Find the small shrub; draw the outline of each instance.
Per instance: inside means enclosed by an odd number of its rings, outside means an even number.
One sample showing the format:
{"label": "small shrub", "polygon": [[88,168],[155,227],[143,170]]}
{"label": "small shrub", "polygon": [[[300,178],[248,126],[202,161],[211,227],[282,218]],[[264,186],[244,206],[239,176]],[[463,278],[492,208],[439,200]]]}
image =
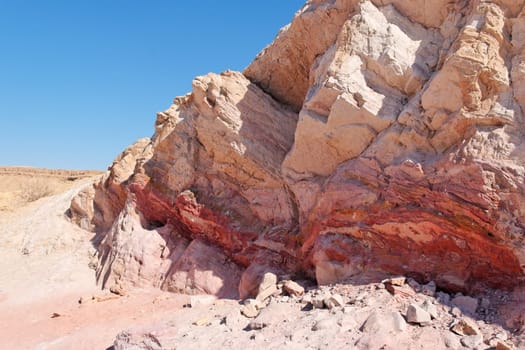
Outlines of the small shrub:
{"label": "small shrub", "polygon": [[25,183],[21,187],[21,198],[27,203],[35,201],[41,198],[49,196],[53,194],[53,192],[49,185],[42,179],[33,179]]}

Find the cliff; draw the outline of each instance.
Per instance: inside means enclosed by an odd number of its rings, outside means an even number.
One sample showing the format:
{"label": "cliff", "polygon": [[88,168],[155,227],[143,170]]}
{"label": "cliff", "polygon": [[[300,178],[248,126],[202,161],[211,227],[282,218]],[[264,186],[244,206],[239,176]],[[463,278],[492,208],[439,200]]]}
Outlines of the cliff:
{"label": "cliff", "polygon": [[252,296],[262,273],[270,270],[278,275],[305,274],[324,284],[342,281],[356,275],[404,274],[425,283],[433,279],[444,290],[473,292],[482,287],[512,288],[525,282],[525,118],[525,18],[524,1],[372,0],[310,0],[243,73],[230,71],[195,78],[190,94],[176,98],[168,110],[158,114],[153,138],[140,140],[119,155],[103,179],[71,201],[72,220],[97,232],[99,263],[96,277],[107,288],[124,289],[134,286],[155,286],[169,291],[204,292],[227,297]]}

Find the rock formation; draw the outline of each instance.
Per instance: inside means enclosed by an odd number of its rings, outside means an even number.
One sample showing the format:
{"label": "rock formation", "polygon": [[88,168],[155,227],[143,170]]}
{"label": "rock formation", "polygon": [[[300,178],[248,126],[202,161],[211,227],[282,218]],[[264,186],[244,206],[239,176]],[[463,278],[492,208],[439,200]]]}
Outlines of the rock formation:
{"label": "rock formation", "polygon": [[485,286],[511,288],[525,282],[525,119],[525,1],[373,0],[310,0],[243,73],[229,71],[195,78],[190,95],[176,98],[169,109],[158,114],[153,138],[139,140],[117,158],[104,178],[71,202],[72,220],[98,233],[98,279],[105,287],[153,286],[172,291],[211,293],[227,297],[253,297],[263,274],[270,271],[277,275],[306,274],[321,284],[338,282],[359,274],[404,274],[425,283],[433,279],[442,290],[470,292]]}

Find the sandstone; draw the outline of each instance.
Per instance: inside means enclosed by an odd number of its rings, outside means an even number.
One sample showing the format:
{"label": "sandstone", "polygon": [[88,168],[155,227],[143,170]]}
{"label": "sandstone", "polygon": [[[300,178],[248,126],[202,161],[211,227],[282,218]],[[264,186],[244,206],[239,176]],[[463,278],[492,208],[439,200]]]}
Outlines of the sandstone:
{"label": "sandstone", "polygon": [[455,334],[450,332],[448,333],[443,334],[443,339],[447,348],[450,349],[459,349],[463,346],[462,345],[460,342],[460,338]]}
{"label": "sandstone", "polygon": [[[72,221],[97,233],[97,280],[103,287],[153,287],[175,292],[212,294],[221,297],[266,299],[279,290],[274,286],[258,290],[263,273],[271,272],[278,276],[304,274],[322,285],[340,282],[362,274],[380,271],[391,275],[418,276],[433,281],[421,287],[423,293],[432,297],[437,289],[468,294],[486,286],[512,288],[520,285],[525,275],[523,183],[525,158],[522,123],[525,106],[525,40],[522,34],[525,24],[519,1],[474,2],[375,0],[311,0],[242,73],[230,71],[194,78],[189,95],[176,98],[168,110],[158,113],[153,138],[140,140],[120,154],[103,177],[72,200],[69,213]],[[385,284],[391,294],[412,298],[416,289],[399,282]],[[461,297],[454,303],[467,314],[476,312],[473,301]]]}
{"label": "sandstone", "polygon": [[406,317],[408,322],[411,323],[426,324],[430,322],[431,320],[431,315],[426,311],[422,308],[416,304],[410,304],[407,310]]}
{"label": "sandstone", "polygon": [[325,307],[326,306],[324,302],[325,299],[329,298],[329,296],[321,295],[317,295],[312,298],[311,302],[314,308],[321,309]]}
{"label": "sandstone", "polygon": [[206,317],[197,320],[192,323],[192,324],[200,327],[201,326],[210,325],[210,319]]}
{"label": "sandstone", "polygon": [[332,294],[329,296],[324,298],[323,301],[324,305],[329,309],[332,309],[338,307],[342,307],[344,304],[343,297],[339,294]]}
{"label": "sandstone", "polygon": [[386,288],[392,295],[397,296],[407,297],[411,297],[415,296],[415,292],[412,288],[405,286],[398,286],[390,284],[386,284]]}
{"label": "sandstone", "polygon": [[428,313],[433,319],[437,319],[438,317],[438,313],[436,305],[431,302],[432,301],[426,300],[421,304],[421,309],[422,309]]}
{"label": "sandstone", "polygon": [[304,293],[304,287],[303,287],[296,282],[290,280],[286,280],[288,281],[285,281],[283,287],[285,291],[289,294],[293,296],[302,296]]}
{"label": "sandstone", "polygon": [[472,320],[468,318],[462,318],[450,328],[455,333],[459,335],[481,335],[481,332],[479,328],[476,323]]}
{"label": "sandstone", "polygon": [[263,278],[259,286],[258,291],[256,298],[257,300],[262,301],[263,301],[272,295],[278,290],[277,287],[277,277],[275,274],[271,273],[267,273],[265,274],[264,274]]}
{"label": "sandstone", "polygon": [[463,296],[461,295],[453,298],[451,302],[463,312],[472,315],[476,314],[475,313],[479,303],[478,299],[467,296]]}
{"label": "sandstone", "polygon": [[[385,289],[376,289],[383,276],[355,275],[345,283],[308,289],[307,296],[341,295],[345,300],[351,300],[354,305],[330,310],[306,308],[291,296],[286,304],[283,296],[268,298],[266,308],[254,300],[247,300],[246,304],[254,303],[260,315],[274,304],[291,307],[279,314],[285,317],[272,318],[259,324],[260,330],[247,331],[247,326],[253,319],[244,317],[236,300],[218,300],[209,306],[186,307],[201,298],[208,300],[215,299],[205,295],[179,296],[152,289],[146,276],[153,276],[147,266],[156,260],[143,260],[146,270],[132,270],[140,263],[131,261],[118,262],[127,257],[123,249],[118,255],[106,255],[114,267],[129,266],[130,270],[111,270],[109,282],[127,281],[125,298],[112,294],[77,289],[82,286],[71,280],[80,276],[70,270],[71,260],[53,255],[40,257],[43,262],[35,271],[34,261],[15,267],[21,272],[27,268],[27,281],[37,288],[20,290],[20,296],[15,293],[15,285],[28,286],[7,270],[0,276],[5,283],[1,290],[8,298],[1,301],[6,328],[0,327],[6,336],[0,338],[0,343],[6,348],[82,347],[90,333],[88,325],[97,317],[96,337],[92,337],[86,342],[98,348],[107,348],[115,336],[116,326],[123,329],[140,324],[152,324],[147,330],[127,330],[133,339],[121,348],[141,348],[154,347],[167,349],[176,348],[279,348],[302,349],[306,348],[407,349],[460,349],[462,337],[448,330],[452,317],[446,313],[448,306],[439,304],[434,297],[417,294],[412,298],[392,297]],[[137,222],[122,221],[121,233],[155,231],[167,245],[154,259],[170,256],[192,263],[174,265],[187,272],[184,285],[194,280],[192,274],[213,265],[202,264],[199,260],[206,256],[206,252],[215,255],[214,243],[201,238],[193,240],[183,229],[174,227],[172,222],[163,226],[159,223],[142,222],[139,217]],[[520,337],[506,317],[515,315],[505,310],[512,308],[518,316],[523,316],[519,295],[503,290],[484,289],[483,294],[490,302],[489,312],[476,315],[481,333],[491,341],[476,347],[487,348],[503,340],[520,348]],[[422,307],[426,300],[437,306],[441,316],[428,327],[408,326],[399,311],[412,301]],[[28,307],[37,316],[42,313],[43,319],[26,329],[28,334],[42,334],[33,340],[23,336],[11,341],[9,334],[32,319],[9,319],[10,314],[23,314]],[[57,208],[57,213],[41,215],[46,208],[38,208],[40,216],[28,216],[28,233],[35,236],[41,234],[35,225],[48,230],[47,219],[43,216],[62,220],[63,209]],[[65,257],[79,259],[77,263],[85,272],[85,282],[91,282],[90,270],[86,268],[89,254],[75,245],[73,249],[68,248]],[[67,233],[73,226],[64,220],[64,226],[58,226],[60,235],[84,236],[85,246],[90,247],[90,235],[78,230]],[[271,271],[281,279],[290,279],[278,270],[278,260],[268,259],[272,263],[261,269],[266,272]],[[46,306],[51,285],[65,303],[56,301],[52,307]],[[132,285],[132,272],[138,272],[147,287],[141,290]],[[242,269],[240,262],[233,261],[234,257],[223,255],[217,262]],[[44,299],[29,304],[19,303],[36,292]],[[94,300],[80,305],[75,303],[81,295]],[[20,259],[29,259],[19,255],[19,245],[13,244],[13,255]],[[131,249],[129,258],[142,257],[140,250]],[[0,230],[7,234],[18,234],[2,225]],[[62,317],[50,318],[52,311],[57,311]],[[255,262],[262,265],[259,254],[248,266]],[[164,266],[168,279],[171,263]],[[144,247],[155,253],[157,248],[153,245]],[[53,239],[49,243],[55,245],[64,243]],[[132,240],[120,248],[134,246]],[[9,259],[11,254],[7,249],[4,260]],[[189,244],[171,245],[183,240]],[[470,346],[467,340],[477,340],[465,338],[462,343]],[[264,256],[280,257],[266,252]],[[105,261],[100,265],[109,266]]]}
{"label": "sandstone", "polygon": [[253,303],[249,303],[244,305],[242,305],[240,310],[243,315],[249,318],[254,318],[258,316],[259,314],[259,309],[257,304]]}
{"label": "sandstone", "polygon": [[121,332],[117,335],[113,345],[115,350],[125,350],[138,349],[159,350],[176,347],[172,334],[170,334],[168,330],[164,329],[160,330],[150,330],[134,329]]}
{"label": "sandstone", "polygon": [[261,329],[265,327],[271,326],[275,326],[284,321],[288,318],[293,309],[293,307],[287,304],[272,303],[262,310],[259,315],[250,322],[248,326],[249,329]]}
{"label": "sandstone", "polygon": [[393,329],[398,332],[401,332],[406,330],[407,326],[407,324],[405,320],[401,315],[401,314],[397,312],[394,312],[390,314],[390,315],[392,322]]}
{"label": "sandstone", "polygon": [[407,325],[403,317],[397,312],[392,312],[384,314],[376,311],[371,314],[366,320],[361,329],[365,332],[372,334],[376,334],[380,333],[387,334],[394,334],[402,332],[406,330]]}
{"label": "sandstone", "polygon": [[279,269],[273,266],[269,266],[267,260],[271,260],[274,256],[273,255],[268,257],[265,256],[259,257],[259,260],[251,262],[251,264],[246,268],[242,274],[238,289],[239,289],[239,294],[241,299],[256,297],[259,292],[259,287],[266,273],[272,273],[277,276],[279,273]]}
{"label": "sandstone", "polygon": [[[274,43],[265,49],[244,72],[250,79],[255,81],[266,90],[278,99],[299,109],[307,92],[309,85],[309,70],[318,56],[326,51],[334,42],[342,25],[353,8],[352,4],[342,1],[322,4],[318,2],[310,2],[292,22],[289,27],[280,32]],[[315,37],[319,39],[308,45],[304,42],[303,37]],[[327,25],[322,28],[315,24],[320,19]]]}
{"label": "sandstone", "polygon": [[163,287],[169,291],[184,292],[190,294],[199,293],[203,293],[215,295],[224,298],[237,298],[238,294],[237,289],[240,277],[240,273],[237,265],[233,263],[217,248],[199,240],[193,240],[186,248],[168,272],[168,277],[163,283]]}
{"label": "sandstone", "polygon": [[389,284],[397,286],[402,286],[405,284],[406,280],[407,279],[403,276],[399,276],[397,277],[393,277],[386,279],[381,282],[384,284]]}

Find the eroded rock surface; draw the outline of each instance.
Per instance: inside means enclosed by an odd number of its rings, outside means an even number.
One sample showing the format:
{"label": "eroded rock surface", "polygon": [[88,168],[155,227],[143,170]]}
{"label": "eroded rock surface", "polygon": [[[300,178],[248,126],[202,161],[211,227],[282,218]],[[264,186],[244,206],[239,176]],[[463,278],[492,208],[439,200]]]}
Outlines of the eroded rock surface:
{"label": "eroded rock surface", "polygon": [[195,78],[191,94],[177,98],[168,110],[158,114],[153,138],[140,140],[117,158],[107,175],[89,191],[82,192],[71,204],[73,220],[96,231],[100,239],[98,277],[106,287],[154,286],[175,291],[198,291],[232,297],[254,297],[264,274],[270,271],[283,280],[287,275],[305,274],[323,284],[338,282],[362,273],[384,273],[408,275],[425,284],[433,279],[439,288],[457,292],[471,292],[484,286],[512,288],[525,282],[525,146],[524,142],[525,74],[525,13],[523,1],[393,1],[310,0],[243,73],[229,71]]}

